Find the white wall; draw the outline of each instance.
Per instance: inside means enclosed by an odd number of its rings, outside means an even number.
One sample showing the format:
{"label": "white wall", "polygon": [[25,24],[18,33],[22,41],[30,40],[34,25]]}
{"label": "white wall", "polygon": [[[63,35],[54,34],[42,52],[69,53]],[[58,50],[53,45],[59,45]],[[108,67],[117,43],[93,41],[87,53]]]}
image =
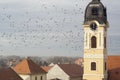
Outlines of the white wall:
{"label": "white wall", "polygon": [[24,80],[30,80],[30,75],[20,75],[22,74],[18,75]]}
{"label": "white wall", "polygon": [[35,77],[37,77],[37,80],[41,80],[41,76],[42,78],[42,80],[46,80],[46,74],[38,74],[36,75],[31,75],[31,80],[35,80]]}
{"label": "white wall", "polygon": [[35,74],[37,75],[33,74],[35,75],[20,75],[20,77],[24,80],[35,80],[35,77],[37,77],[37,80],[41,80],[41,76],[42,76],[42,80],[46,80],[46,76],[47,78],[46,74]]}
{"label": "white wall", "polygon": [[57,65],[54,66],[54,67],[50,69],[47,75],[47,80],[52,80],[50,79],[58,78],[62,80],[69,80],[69,76]]}

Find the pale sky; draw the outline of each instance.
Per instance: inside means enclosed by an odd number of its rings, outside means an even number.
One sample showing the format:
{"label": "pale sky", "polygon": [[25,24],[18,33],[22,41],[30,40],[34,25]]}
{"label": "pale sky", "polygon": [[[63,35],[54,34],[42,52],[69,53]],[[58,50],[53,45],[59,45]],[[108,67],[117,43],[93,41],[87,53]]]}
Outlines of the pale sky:
{"label": "pale sky", "polygon": [[[87,5],[91,0],[0,0],[0,54],[3,55],[10,55],[31,56],[82,56],[83,54],[83,26],[82,26],[84,18],[84,14],[85,8]],[[119,22],[120,16],[120,0],[113,0],[115,1],[107,0],[101,0],[103,4],[107,7],[108,19],[110,26],[108,34],[110,36],[120,36],[120,26]],[[108,47],[109,45],[108,52],[110,54],[116,54],[120,53],[119,39],[115,40],[111,40],[115,38],[110,37],[108,40]],[[110,44],[114,44],[114,46],[112,45]]]}

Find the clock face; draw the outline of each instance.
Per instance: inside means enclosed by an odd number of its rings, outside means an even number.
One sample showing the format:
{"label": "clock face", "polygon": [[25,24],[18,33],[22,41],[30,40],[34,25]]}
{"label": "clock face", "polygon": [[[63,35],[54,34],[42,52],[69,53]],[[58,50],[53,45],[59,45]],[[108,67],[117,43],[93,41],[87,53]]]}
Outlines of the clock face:
{"label": "clock face", "polygon": [[97,27],[96,23],[92,23],[91,22],[90,27],[92,30],[96,30],[97,28]]}

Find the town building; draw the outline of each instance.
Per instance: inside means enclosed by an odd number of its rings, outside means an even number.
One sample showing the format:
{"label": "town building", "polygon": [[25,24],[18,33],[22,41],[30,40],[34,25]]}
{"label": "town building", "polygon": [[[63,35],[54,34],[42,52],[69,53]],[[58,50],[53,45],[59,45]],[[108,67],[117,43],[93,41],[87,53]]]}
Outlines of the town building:
{"label": "town building", "polygon": [[56,64],[50,69],[49,70],[47,74],[47,80],[82,80],[82,75],[83,71],[82,67],[76,64]]}
{"label": "town building", "polygon": [[[107,64],[108,76],[108,80],[120,80],[120,56],[118,55],[109,55],[107,58]],[[81,64],[85,62],[80,62],[82,61],[78,59],[74,61],[78,61],[78,63],[76,64],[83,66]],[[81,59],[81,58],[80,57],[80,59]]]}
{"label": "town building", "polygon": [[44,71],[48,72],[53,66],[41,66],[41,67]]}
{"label": "town building", "polygon": [[102,4],[100,0],[92,0],[87,6],[85,11],[84,24],[83,22],[84,30],[84,67],[83,80],[107,80],[107,67],[106,69],[107,57],[107,30],[109,26],[108,24],[107,17],[106,9],[103,4]]}
{"label": "town building", "polygon": [[16,70],[14,71],[19,74],[19,77],[20,75],[23,79],[24,80],[46,80],[46,71],[43,70],[39,65],[35,63],[29,58],[28,58],[26,59],[25,59],[18,64],[12,69]]}
{"label": "town building", "polygon": [[0,80],[24,80],[11,68],[1,68],[0,71]]}
{"label": "town building", "polygon": [[83,58],[80,58],[76,59],[74,63],[79,65],[83,65]]}
{"label": "town building", "polygon": [[117,56],[113,55],[112,56],[108,56],[107,60],[107,64],[108,74],[108,80],[120,80],[120,56],[116,55]]}

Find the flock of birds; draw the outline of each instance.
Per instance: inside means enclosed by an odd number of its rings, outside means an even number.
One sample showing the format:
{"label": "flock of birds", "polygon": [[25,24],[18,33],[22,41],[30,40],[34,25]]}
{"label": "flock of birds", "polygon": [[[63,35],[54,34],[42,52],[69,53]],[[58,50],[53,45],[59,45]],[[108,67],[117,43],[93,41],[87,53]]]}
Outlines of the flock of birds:
{"label": "flock of birds", "polygon": [[[48,4],[37,3],[40,7],[37,9],[34,10],[39,10],[39,9],[41,10],[37,12],[25,11],[22,12],[17,14],[17,13],[18,12],[14,13],[8,11],[8,7],[1,7],[0,10],[2,11],[0,14],[1,19],[0,20],[0,53],[6,53],[4,54],[10,53],[7,51],[17,51],[17,49],[19,49],[23,48],[23,50],[27,48],[32,49],[38,48],[42,46],[45,46],[46,50],[49,49],[53,50],[57,48],[56,47],[62,50],[64,48],[69,51],[70,49],[76,51],[76,52],[82,50],[83,42],[83,33],[82,20],[84,16],[83,12],[85,11],[80,7],[80,1],[78,0],[73,0],[77,2],[71,6],[75,6],[73,8],[63,7],[61,5],[61,7],[55,4],[47,5]],[[80,0],[82,1],[84,0]],[[7,50],[8,49],[10,50]]]}

